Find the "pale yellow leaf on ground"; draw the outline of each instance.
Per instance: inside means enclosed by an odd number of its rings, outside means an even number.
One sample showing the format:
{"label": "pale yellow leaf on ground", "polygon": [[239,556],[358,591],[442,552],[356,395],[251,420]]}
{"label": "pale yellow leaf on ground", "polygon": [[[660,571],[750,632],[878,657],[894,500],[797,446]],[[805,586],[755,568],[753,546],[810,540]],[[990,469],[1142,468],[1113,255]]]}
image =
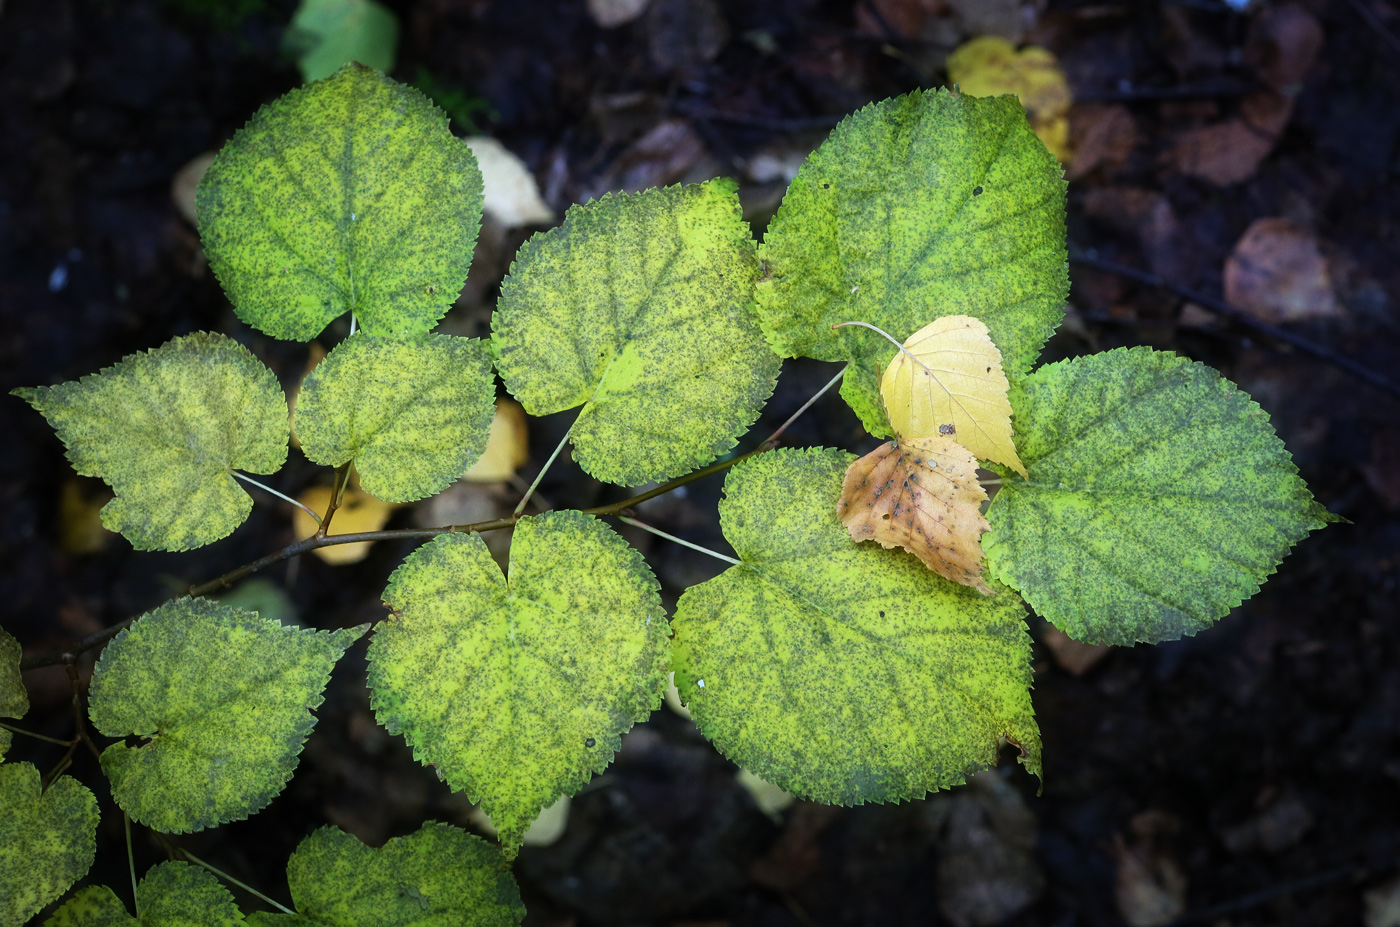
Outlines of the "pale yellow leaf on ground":
{"label": "pale yellow leaf on ground", "polygon": [[[330,536],[382,530],[396,506],[379,499],[352,486],[346,489],[341,505],[332,518]],[[370,542],[337,545],[315,549],[313,553],[324,561],[336,565],[358,563],[369,554]],[[298,501],[322,515],[328,508],[332,491],[330,487],[322,486],[309,488],[298,497]],[[295,534],[299,537],[308,537],[316,532],[318,525],[307,513],[298,508],[293,511]]]}
{"label": "pale yellow leaf on ground", "polygon": [[947,316],[934,321],[909,337],[881,377],[880,393],[893,430],[899,438],[950,437],[979,459],[1000,463],[1026,476],[1012,439],[1011,406],[1007,395],[1009,386],[1001,365],[1001,356],[983,322],[968,316]]}
{"label": "pale yellow leaf on ground", "polygon": [[554,213],[543,200],[534,176],[520,159],[496,139],[485,136],[473,136],[465,140],[476,159],[483,178],[484,212],[508,228],[532,225],[549,225],[554,223]]}
{"label": "pale yellow leaf on ground", "polygon": [[950,580],[992,594],[981,575],[983,554],[979,537],[989,526],[979,507],[987,497],[976,477],[977,463],[973,455],[950,437],[932,437],[888,442],[853,463],[846,472],[836,512],[855,541],[874,540],[886,548],[901,547],[917,556],[929,569]]}
{"label": "pale yellow leaf on ground", "polygon": [[496,482],[508,480],[528,458],[528,432],[525,412],[521,406],[511,400],[502,398],[497,400],[489,434],[487,447],[481,456],[467,471],[462,478],[472,482]]}
{"label": "pale yellow leaf on ground", "polygon": [[971,40],[953,51],[947,62],[949,80],[963,92],[976,97],[1010,94],[1016,95],[1026,110],[1032,129],[1055,157],[1063,163],[1069,163],[1070,157],[1068,113],[1072,102],[1072,92],[1053,52],[1031,45],[1019,51],[1006,39],[995,36],[982,36]]}

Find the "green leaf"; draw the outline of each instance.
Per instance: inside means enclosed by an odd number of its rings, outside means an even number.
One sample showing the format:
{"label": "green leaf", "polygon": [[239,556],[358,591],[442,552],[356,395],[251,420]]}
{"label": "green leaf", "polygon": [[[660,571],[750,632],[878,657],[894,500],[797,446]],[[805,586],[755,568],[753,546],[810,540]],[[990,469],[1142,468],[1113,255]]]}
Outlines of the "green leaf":
{"label": "green leaf", "polygon": [[79,474],[103,478],[117,494],[100,512],[104,525],[125,535],[136,549],[187,550],[226,537],[248,517],[253,501],[230,474],[236,469],[259,474],[275,473],[287,459],[288,407],[276,377],[249,350],[224,335],[202,332],[176,338],[151,351],[130,355],[102,372],[50,387],[24,388],[13,391],[46,417],[66,446],[68,457]]}
{"label": "green leaf", "polygon": [[796,174],[759,250],[767,272],[758,285],[759,321],[779,354],[850,362],[841,392],[873,435],[891,435],[878,395],[879,370],[891,357],[890,343],[868,329],[852,326],[833,331],[831,325],[856,319],[870,323],[902,340],[940,316],[970,315],[986,323],[1014,389],[1060,320],[1068,286],[1065,239],[1065,186],[1060,165],[1032,132],[1014,96],[980,99],[942,90],[912,94],[868,106],[845,119]]}
{"label": "green leaf", "polygon": [[753,315],[753,288],[757,270],[753,244],[731,181],[719,180],[628,195],[611,193],[594,202],[569,208],[562,226],[533,237],[520,249],[492,322],[499,369],[506,386],[533,416],[584,406],[571,431],[577,462],[600,480],[625,485],[666,479],[705,465],[732,448],[772,393],[780,360],[767,347]]}
{"label": "green leaf", "polygon": [[1174,639],[1201,631],[1257,591],[1295,542],[1333,518],[1313,499],[1265,414],[1248,396],[1208,367],[1149,348],[1133,347],[1048,365],[1032,374],[1015,406],[1020,455],[1030,480],[1008,479],[994,499],[983,544],[993,576],[1018,589],[1037,612],[1073,637],[1090,642],[1120,644]]}
{"label": "green leaf", "polygon": [[0,875],[0,925],[18,927],[87,873],[95,854],[99,816],[96,798],[87,788],[71,778],[63,776],[41,794],[40,773],[30,763],[0,763]]}
{"label": "green leaf", "polygon": [[145,614],[108,644],[95,668],[90,693],[91,722],[107,737],[144,737],[139,748],[116,742],[100,756],[117,804],[138,821],[166,834],[188,832],[247,817],[267,805],[288,782],[315,719],[309,711],[321,703],[332,666],[367,627],[327,632],[290,629],[254,614],[201,599],[180,599]]}
{"label": "green leaf", "polygon": [[411,502],[436,494],[462,475],[485,449],[494,411],[495,387],[489,354],[480,340],[434,334],[410,340],[385,339],[359,334],[342,341],[307,378],[297,404],[296,430],[306,457],[317,463],[337,467],[353,459],[364,491],[389,502]]}
{"label": "green leaf", "polygon": [[[21,718],[27,713],[29,705],[27,692],[23,684],[20,669],[22,649],[17,640],[0,628],[0,717]],[[3,757],[11,742],[11,735],[9,731],[0,729],[0,757]]]}
{"label": "green leaf", "polygon": [[140,918],[133,918],[113,891],[105,886],[88,886],[70,899],[45,922],[46,927],[128,927],[135,924],[144,927],[235,927],[245,922],[231,894],[214,875],[201,868],[180,861],[166,861],[148,870],[139,883],[136,893]]}
{"label": "green leaf", "polygon": [[843,476],[854,456],[838,450],[777,450],[736,465],[727,476],[720,512],[723,531],[743,563],[683,593],[674,618],[676,683],[698,726],[733,761],[798,796],[838,804],[904,800],[962,783],[969,774],[996,763],[1000,737],[1021,745],[1026,766],[1039,775],[1039,736],[1030,701],[1030,646],[1020,601],[1005,591],[990,598],[936,576],[906,553],[853,543],[835,513]]}
{"label": "green leaf", "polygon": [[324,925],[328,927],[363,927],[370,924],[400,927],[505,927],[521,923],[525,913],[516,884],[498,849],[478,837],[446,824],[430,823],[412,835],[390,839],[382,848],[372,849],[350,835],[329,827],[318,829],[302,842],[288,862],[288,881],[298,915],[256,913],[247,918],[251,927],[282,927],[286,925]]}
{"label": "green leaf", "polygon": [[379,625],[369,647],[369,680],[376,716],[391,733],[403,733],[421,761],[434,765],[449,785],[485,808],[512,858],[532,820],[562,794],[574,793],[610,763],[624,733],[658,706],[666,686],[669,632],[654,579],[641,556],[604,524],[580,512],[552,512],[519,520],[513,532],[508,579],[504,577],[478,535],[443,535],[418,550],[393,574],[384,597],[395,616]]}
{"label": "green leaf", "polygon": [[304,81],[310,82],[330,77],[344,65],[354,62],[385,72],[393,70],[399,27],[397,17],[389,10],[372,0],[302,0],[285,33],[284,45],[296,56]]}
{"label": "green leaf", "polygon": [[368,68],[349,64],[332,77],[292,91],[260,109],[216,157],[197,189],[197,215],[205,253],[241,319],[273,337],[307,341],[348,310],[369,335],[425,333],[447,312],[466,278],[479,226],[483,202],[481,177],[467,144],[449,133],[446,116],[420,93]]}

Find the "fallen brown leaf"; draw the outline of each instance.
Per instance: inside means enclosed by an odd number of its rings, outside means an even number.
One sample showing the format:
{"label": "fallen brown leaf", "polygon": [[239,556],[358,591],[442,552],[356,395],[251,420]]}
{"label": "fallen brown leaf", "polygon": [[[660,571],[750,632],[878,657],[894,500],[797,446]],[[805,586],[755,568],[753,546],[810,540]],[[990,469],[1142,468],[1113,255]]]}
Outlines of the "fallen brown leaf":
{"label": "fallen brown leaf", "polygon": [[1077,104],[1070,111],[1070,136],[1074,157],[1066,172],[1067,179],[1071,181],[1081,179],[1100,166],[1110,170],[1121,167],[1127,160],[1137,143],[1136,123],[1127,107],[1120,105],[1092,104]]}
{"label": "fallen brown leaf", "polygon": [[1324,43],[1324,32],[1318,20],[1300,6],[1290,4],[1263,10],[1252,21],[1246,44],[1245,56],[1262,82],[1280,93],[1295,95],[1315,63]]}
{"label": "fallen brown leaf", "polygon": [[1172,152],[1172,160],[1182,173],[1203,179],[1220,186],[1226,186],[1244,181],[1253,175],[1262,161],[1274,148],[1292,113],[1293,99],[1270,91],[1247,95],[1242,101],[1240,115],[1221,123],[1189,129],[1179,136]]}
{"label": "fallen brown leaf", "polygon": [[1224,287],[1227,301],[1254,316],[1270,323],[1284,323],[1342,316],[1343,311],[1335,296],[1327,264],[1313,235],[1289,220],[1275,217],[1255,219],[1240,239],[1225,264]]}
{"label": "fallen brown leaf", "polygon": [[976,477],[977,459],[951,437],[934,437],[888,442],[853,463],[846,473],[836,512],[855,541],[874,540],[886,548],[901,547],[917,556],[930,570],[954,582],[973,587],[986,595],[992,592],[981,577],[982,551],[979,537],[990,526],[979,509],[987,497]]}

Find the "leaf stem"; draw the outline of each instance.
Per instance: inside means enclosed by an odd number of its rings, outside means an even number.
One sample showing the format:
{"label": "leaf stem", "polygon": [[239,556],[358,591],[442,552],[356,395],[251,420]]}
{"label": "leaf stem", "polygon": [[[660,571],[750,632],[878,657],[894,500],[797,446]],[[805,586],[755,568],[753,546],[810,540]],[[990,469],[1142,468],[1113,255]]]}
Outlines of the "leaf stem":
{"label": "leaf stem", "polygon": [[895,345],[899,352],[905,355],[916,365],[930,375],[934,375],[933,371],[922,361],[914,355],[900,342],[890,334],[872,324],[855,320],[831,325],[832,329],[853,325],[867,328],[878,333]]}
{"label": "leaf stem", "polygon": [[141,915],[139,896],[137,892],[137,879],[135,867],[131,831],[131,820],[129,815],[124,809],[123,814],[126,848],[127,852],[130,878],[133,894],[133,905],[137,920],[140,921]]}
{"label": "leaf stem", "polygon": [[314,537],[322,540],[326,538],[334,515],[342,504],[345,491],[348,486],[351,467],[354,461],[351,460],[342,465],[336,471],[331,498],[324,516],[318,519],[319,527]]}
{"label": "leaf stem", "polygon": [[844,377],[849,365],[843,365],[833,378],[810,398],[798,409],[775,431],[759,447],[766,449],[770,449],[775,446],[783,433],[803,414]]}
{"label": "leaf stem", "polygon": [[514,510],[514,514],[518,516],[522,513],[542,479],[563,449],[571,434],[573,427],[577,424],[578,418],[576,417],[533,481],[529,486],[525,494],[521,499]]}
{"label": "leaf stem", "polygon": [[350,314],[349,331],[347,336],[353,336],[357,330],[357,319],[353,311]]}
{"label": "leaf stem", "polygon": [[321,516],[309,507],[297,500],[249,476],[237,471],[230,471],[233,477],[258,488],[301,509],[311,516],[320,525],[322,520]]}
{"label": "leaf stem", "polygon": [[618,520],[693,550],[736,566],[743,566],[742,561],[732,558],[700,545],[690,542],[633,518],[622,515],[617,515]]}
{"label": "leaf stem", "polygon": [[67,740],[63,740],[32,732],[4,722],[0,722],[0,728],[16,734],[47,742],[53,744],[65,747],[70,747],[74,745],[74,741]]}
{"label": "leaf stem", "polygon": [[217,876],[249,893],[282,912],[286,914],[295,916],[296,912],[257,890],[199,858],[184,848],[174,847],[176,851],[190,861],[204,868]]}

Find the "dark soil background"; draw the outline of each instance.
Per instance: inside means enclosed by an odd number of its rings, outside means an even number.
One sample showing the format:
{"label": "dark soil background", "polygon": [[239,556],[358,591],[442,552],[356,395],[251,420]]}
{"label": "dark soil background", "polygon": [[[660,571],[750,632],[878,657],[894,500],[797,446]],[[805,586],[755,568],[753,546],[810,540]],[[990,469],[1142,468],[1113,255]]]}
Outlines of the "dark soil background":
{"label": "dark soil background", "polygon": [[[1275,219],[1235,259],[1276,269],[1233,290],[1290,305],[1282,327],[1382,376],[1400,377],[1400,6],[1389,0],[1317,0],[1238,13],[1217,2],[1053,2],[653,0],[640,19],[606,30],[573,0],[391,2],[403,25],[395,77],[423,84],[525,160],[555,211],[610,190],[734,175],[756,228],[767,222],[794,167],[841,116],[867,102],[943,81],[946,54],[967,36],[991,29],[1051,48],[1075,90],[1069,217],[1071,251],[1101,266],[1074,265],[1070,315],[1046,359],[1140,343],[1214,364],[1262,403],[1320,501],[1351,520],[1304,540],[1257,596],[1196,639],[1103,652],[1069,647],[1038,619],[1035,700],[1045,743],[1045,791],[1009,759],[965,789],[900,806],[831,809],[802,802],[768,816],[689,722],[666,708],[628,735],[615,765],[574,800],[566,834],[551,846],[526,848],[515,868],[534,925],[844,925],[848,924],[1231,925],[1400,924],[1400,399],[1321,358],[1202,308],[1227,291],[1226,263],[1256,219]],[[213,16],[194,1],[4,0],[0,23],[0,391],[76,378],[191,330],[220,330],[244,341],[291,386],[306,366],[307,346],[271,341],[238,322],[202,260],[196,233],[172,204],[171,179],[192,157],[217,148],[259,107],[300,82],[279,44],[294,4],[276,0]],[[229,539],[190,554],[142,553],[84,527],[104,485],[74,476],[52,431],[25,403],[0,397],[0,619],[32,655],[61,648],[294,539],[286,508],[260,495],[252,518]],[[371,719],[359,644],[339,667],[294,781],[269,810],[178,843],[285,902],[284,861],[309,830],[331,822],[376,845],[434,818],[470,826],[469,810]],[[383,582],[411,545],[381,544],[356,568],[310,559],[270,570],[303,623],[329,629],[379,619]],[[446,325],[479,335],[514,247],[532,231],[486,227],[469,283]],[[698,542],[722,548],[714,517],[719,478],[652,505],[646,517]],[[90,756],[79,750],[72,773],[99,790],[103,814],[98,860],[89,878],[128,896],[121,822]],[[68,678],[58,666],[25,675],[34,703],[24,727],[71,737]],[[823,401],[789,433],[791,443],[872,447],[840,400]],[[628,535],[646,551],[669,595],[718,571],[714,562],[646,536]],[[789,363],[751,447],[831,376],[828,365]],[[621,497],[558,465],[542,488],[549,500],[581,507]],[[274,484],[293,493],[326,478],[295,453]],[[18,737],[9,757],[52,769],[63,749]],[[1105,260],[1161,275],[1199,298],[1101,269]],[[532,423],[533,448],[550,450],[571,415]],[[512,503],[508,487],[458,501],[486,512]],[[136,828],[138,870],[165,857],[160,845]],[[392,524],[441,523],[426,505],[396,513]]]}

